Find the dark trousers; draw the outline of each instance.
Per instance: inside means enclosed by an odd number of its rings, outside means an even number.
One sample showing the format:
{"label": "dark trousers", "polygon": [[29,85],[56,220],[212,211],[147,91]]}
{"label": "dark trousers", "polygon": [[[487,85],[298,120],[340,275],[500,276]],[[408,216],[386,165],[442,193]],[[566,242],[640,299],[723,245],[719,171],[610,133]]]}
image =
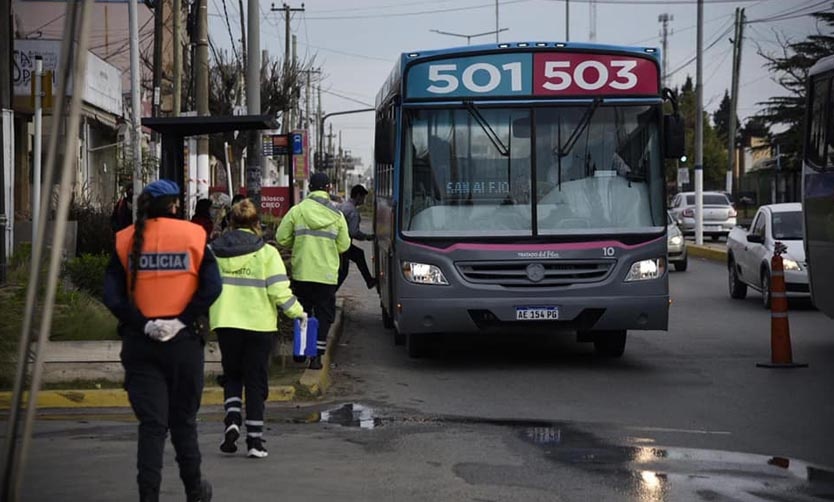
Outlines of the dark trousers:
{"label": "dark trousers", "polygon": [[187,328],[168,342],[156,342],[140,332],[125,333],[123,337],[121,359],[125,372],[125,386],[132,408],[139,422],[138,435],[137,463],[138,473],[137,479],[141,500],[158,500],[162,475],[163,455],[166,437],[169,430],[186,495],[193,497],[200,493],[201,470],[201,457],[198,444],[196,416],[200,406],[204,381],[204,363],[203,340]]}
{"label": "dark trousers", "polygon": [[341,255],[340,267],[339,272],[337,289],[341,287],[349,272],[349,266],[350,262],[354,262],[359,270],[366,284],[373,280],[373,276],[370,271],[367,264],[364,251],[359,247],[351,243],[349,249]]}
{"label": "dark trousers", "polygon": [[319,356],[324,355],[326,348],[327,334],[331,325],[335,320],[335,293],[338,285],[324,284],[320,283],[300,281],[293,281],[291,286],[292,290],[308,315],[316,317],[319,324],[317,338],[317,347]]}
{"label": "dark trousers", "polygon": [[265,402],[268,396],[268,374],[269,362],[272,346],[273,332],[260,332],[230,328],[217,328],[216,332],[221,352],[224,377],[224,405],[226,413],[224,422],[227,427],[232,424],[240,426],[242,422],[241,408],[244,386],[246,394],[245,408],[247,437],[262,437],[263,433]]}

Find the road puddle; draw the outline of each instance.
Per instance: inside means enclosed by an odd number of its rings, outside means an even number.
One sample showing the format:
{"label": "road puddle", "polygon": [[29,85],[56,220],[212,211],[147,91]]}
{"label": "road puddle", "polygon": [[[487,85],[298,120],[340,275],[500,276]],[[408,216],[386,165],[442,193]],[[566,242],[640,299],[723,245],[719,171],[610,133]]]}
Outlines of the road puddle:
{"label": "road puddle", "polygon": [[321,412],[319,422],[339,425],[345,427],[357,427],[361,429],[373,429],[378,426],[382,425],[382,420],[374,415],[374,410],[361,404],[351,403],[347,403],[338,408]]}

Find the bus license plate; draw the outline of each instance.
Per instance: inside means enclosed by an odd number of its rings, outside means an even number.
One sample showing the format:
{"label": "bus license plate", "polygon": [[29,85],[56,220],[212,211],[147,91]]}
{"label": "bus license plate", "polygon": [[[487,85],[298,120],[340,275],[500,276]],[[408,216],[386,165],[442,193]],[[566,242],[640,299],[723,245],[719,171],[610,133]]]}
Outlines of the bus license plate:
{"label": "bus license plate", "polygon": [[546,307],[516,307],[516,320],[559,320],[559,310],[558,306],[548,306]]}

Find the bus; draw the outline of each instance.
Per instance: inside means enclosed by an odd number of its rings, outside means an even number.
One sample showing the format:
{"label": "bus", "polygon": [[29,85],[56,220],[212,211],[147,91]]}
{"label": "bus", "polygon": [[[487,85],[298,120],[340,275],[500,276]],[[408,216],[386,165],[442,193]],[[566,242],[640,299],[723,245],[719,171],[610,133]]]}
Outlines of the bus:
{"label": "bus", "polygon": [[[658,49],[550,42],[520,42],[402,53],[376,97],[374,254],[383,323],[395,329],[395,343],[405,344],[410,357],[424,356],[429,340],[439,335],[494,332],[518,337],[533,332],[574,332],[603,356],[622,356],[628,330],[667,330],[669,305],[664,168],[664,157],[677,158],[683,154],[683,126],[673,94],[660,88],[660,55]],[[664,98],[672,102],[676,113],[664,115]]]}
{"label": "bus", "polygon": [[834,112],[834,91],[832,87],[834,79],[834,55],[819,60],[809,71],[806,98],[805,138],[802,173],[803,179],[802,195],[804,219],[804,241],[812,299],[816,307],[834,319]]}

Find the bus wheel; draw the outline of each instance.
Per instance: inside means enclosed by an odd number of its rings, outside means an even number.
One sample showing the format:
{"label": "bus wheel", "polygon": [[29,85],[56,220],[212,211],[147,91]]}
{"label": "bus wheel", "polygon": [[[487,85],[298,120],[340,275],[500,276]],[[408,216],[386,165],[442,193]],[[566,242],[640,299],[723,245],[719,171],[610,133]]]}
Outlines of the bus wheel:
{"label": "bus wheel", "polygon": [[627,330],[612,330],[610,331],[600,331],[594,332],[594,348],[596,353],[602,356],[617,358],[623,355],[626,343],[627,334]]}
{"label": "bus wheel", "polygon": [[404,335],[407,352],[410,358],[420,358],[426,355],[429,341],[427,335],[410,333],[411,334]]}
{"label": "bus wheel", "polygon": [[392,316],[390,316],[385,308],[386,307],[381,307],[382,316],[382,320],[384,328],[389,329],[393,328],[394,327],[393,320]]}
{"label": "bus wheel", "polygon": [[407,335],[403,334],[400,333],[398,329],[394,328],[394,342],[396,346],[401,346],[406,344],[407,340]]}

